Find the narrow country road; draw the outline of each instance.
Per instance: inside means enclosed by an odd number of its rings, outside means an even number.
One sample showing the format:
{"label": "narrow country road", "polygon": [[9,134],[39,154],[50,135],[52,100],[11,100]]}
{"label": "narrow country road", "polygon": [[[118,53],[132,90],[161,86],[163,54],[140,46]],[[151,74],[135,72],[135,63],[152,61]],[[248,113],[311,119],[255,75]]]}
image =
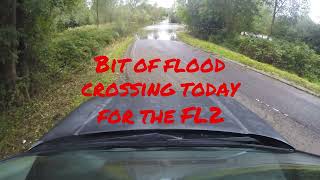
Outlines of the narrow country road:
{"label": "narrow country road", "polygon": [[[320,154],[320,99],[314,96],[269,77],[227,60],[224,60],[226,68],[222,73],[203,74],[199,73],[195,74],[179,73],[180,74],[170,73],[163,73],[159,70],[147,75],[143,74],[137,75],[128,71],[129,81],[150,82],[171,82],[176,85],[183,82],[209,82],[214,84],[224,82],[228,83],[241,81],[242,85],[238,93],[234,99],[239,102],[258,115],[268,123],[299,150]],[[182,27],[178,25],[163,22],[159,24],[151,26],[145,28],[146,32],[138,36],[128,55],[135,60],[142,58],[149,59],[156,58],[160,58],[164,60],[168,58],[178,58],[185,62],[189,62],[192,58],[196,58],[200,61],[205,61],[208,57],[215,58],[215,56],[190,46],[176,39],[176,30]]]}

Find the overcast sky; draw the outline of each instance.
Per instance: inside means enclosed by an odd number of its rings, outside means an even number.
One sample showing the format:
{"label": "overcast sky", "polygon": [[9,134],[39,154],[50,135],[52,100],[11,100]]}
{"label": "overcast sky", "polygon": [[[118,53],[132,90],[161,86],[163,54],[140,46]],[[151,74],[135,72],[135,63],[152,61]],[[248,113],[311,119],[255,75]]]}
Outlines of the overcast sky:
{"label": "overcast sky", "polygon": [[[314,22],[320,23],[320,0],[310,0],[311,7],[309,15]],[[148,1],[152,4],[157,3],[158,5],[159,6],[168,8],[172,6],[174,2],[174,0],[150,0]]]}
{"label": "overcast sky", "polygon": [[311,10],[309,14],[309,15],[312,19],[314,21],[320,24],[320,0],[310,0],[311,4]]}

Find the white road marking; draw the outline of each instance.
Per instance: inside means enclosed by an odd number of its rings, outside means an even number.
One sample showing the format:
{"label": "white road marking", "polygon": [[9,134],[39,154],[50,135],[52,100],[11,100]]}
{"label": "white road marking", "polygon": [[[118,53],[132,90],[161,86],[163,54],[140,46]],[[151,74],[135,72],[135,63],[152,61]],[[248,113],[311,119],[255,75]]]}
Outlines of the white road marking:
{"label": "white road marking", "polygon": [[270,107],[269,111],[273,110],[285,116],[286,117],[290,116],[289,115],[282,112],[274,107],[270,106],[269,104],[265,103],[262,101],[258,99],[254,99],[258,102],[259,102],[264,105],[268,107]]}
{"label": "white road marking", "polygon": [[272,108],[273,110],[279,112],[279,110],[275,108]]}

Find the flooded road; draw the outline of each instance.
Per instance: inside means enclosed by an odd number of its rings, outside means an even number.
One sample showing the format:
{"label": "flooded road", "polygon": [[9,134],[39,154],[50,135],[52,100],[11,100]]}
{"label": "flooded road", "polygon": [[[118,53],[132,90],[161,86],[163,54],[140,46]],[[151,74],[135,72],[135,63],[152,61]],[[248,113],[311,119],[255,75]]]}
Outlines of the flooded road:
{"label": "flooded road", "polygon": [[139,40],[140,39],[159,40],[177,40],[177,32],[183,30],[184,28],[184,26],[179,24],[171,23],[169,23],[169,20],[165,20],[157,24],[145,27],[142,32],[137,35]]}
{"label": "flooded road", "polygon": [[[249,114],[253,112],[262,118],[256,121],[265,121],[284,137],[288,140],[291,145],[300,150],[320,155],[320,99],[286,84],[240,65],[226,59],[222,58],[226,66],[223,72],[217,73],[176,73],[172,72],[164,73],[160,68],[151,73],[142,73],[126,72],[130,82],[153,83],[172,83],[175,88],[179,89],[179,85],[186,82],[219,84],[222,83],[241,82],[242,84],[240,89],[236,96],[231,100],[243,104]],[[136,40],[131,50],[128,55],[136,61],[142,58],[148,60],[158,58],[162,60],[173,58],[177,58],[182,60],[182,66],[184,66],[194,58],[197,58],[200,63],[209,58],[214,59],[218,57],[214,54],[205,52],[196,48],[190,46],[182,42],[178,41],[177,36],[178,32],[186,28],[182,25],[169,23],[167,20],[157,24],[145,27],[142,32],[136,35]],[[239,112],[235,112],[235,117],[241,120],[248,114],[239,114]]]}

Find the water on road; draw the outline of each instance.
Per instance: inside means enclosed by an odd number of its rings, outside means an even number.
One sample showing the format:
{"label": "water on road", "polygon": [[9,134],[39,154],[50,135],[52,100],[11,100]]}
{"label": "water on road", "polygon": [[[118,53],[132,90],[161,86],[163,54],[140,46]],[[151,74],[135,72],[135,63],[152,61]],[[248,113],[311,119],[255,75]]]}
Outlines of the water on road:
{"label": "water on road", "polygon": [[183,30],[184,26],[179,24],[171,23],[168,22],[168,20],[164,20],[166,21],[163,21],[158,24],[152,25],[145,27],[141,33],[138,36],[139,39],[160,40],[176,40],[177,38],[177,31]]}

